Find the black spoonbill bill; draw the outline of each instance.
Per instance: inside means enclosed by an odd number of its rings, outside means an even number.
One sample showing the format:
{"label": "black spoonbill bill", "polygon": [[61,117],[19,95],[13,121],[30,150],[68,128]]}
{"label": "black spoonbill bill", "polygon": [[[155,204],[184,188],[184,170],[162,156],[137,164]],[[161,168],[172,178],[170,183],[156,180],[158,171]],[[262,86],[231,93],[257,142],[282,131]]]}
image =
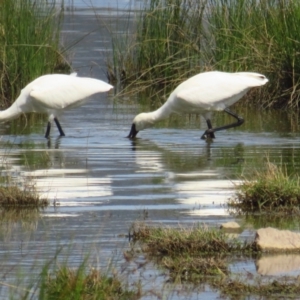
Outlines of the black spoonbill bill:
{"label": "black spoonbill bill", "polygon": [[[208,128],[201,137],[202,139],[215,138],[214,132],[242,125],[245,119],[230,111],[228,107],[235,103],[245,95],[251,88],[265,85],[269,80],[262,74],[250,72],[242,72],[230,73],[217,71],[213,71],[198,74],[181,83],[170,95],[166,102],[158,109],[152,112],[138,114],[134,119],[132,125],[128,138],[134,139],[138,132],[154,125],[154,123],[167,117],[172,113],[199,113],[205,118]],[[224,111],[236,119],[236,122],[224,126],[213,128],[211,121],[211,115],[213,111]]]}
{"label": "black spoonbill bill", "polygon": [[0,122],[11,120],[16,118],[23,113],[35,112],[48,114],[49,118],[45,137],[48,138],[50,133],[51,125],[51,121],[54,120],[61,136],[66,136],[58,120],[58,118],[65,110],[83,105],[88,97],[94,94],[111,90],[113,86],[101,80],[85,77],[77,77],[76,72],[69,75],[59,74],[50,74],[39,77],[23,88],[19,96],[9,108],[0,112]]}

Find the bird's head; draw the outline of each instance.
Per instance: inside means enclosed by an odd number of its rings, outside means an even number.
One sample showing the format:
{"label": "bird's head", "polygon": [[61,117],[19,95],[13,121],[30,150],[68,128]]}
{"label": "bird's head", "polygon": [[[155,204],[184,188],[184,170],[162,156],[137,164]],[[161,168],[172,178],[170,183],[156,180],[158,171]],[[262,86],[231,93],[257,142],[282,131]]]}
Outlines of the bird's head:
{"label": "bird's head", "polygon": [[132,138],[135,138],[138,132],[145,129],[153,126],[154,122],[153,118],[151,117],[151,113],[141,113],[134,118],[132,125],[131,130],[128,136],[126,137],[134,139]]}

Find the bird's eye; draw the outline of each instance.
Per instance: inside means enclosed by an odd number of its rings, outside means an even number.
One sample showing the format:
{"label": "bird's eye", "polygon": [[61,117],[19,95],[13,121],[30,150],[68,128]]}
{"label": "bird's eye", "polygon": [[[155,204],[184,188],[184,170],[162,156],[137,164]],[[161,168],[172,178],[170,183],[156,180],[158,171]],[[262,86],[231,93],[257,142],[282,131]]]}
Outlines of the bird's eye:
{"label": "bird's eye", "polygon": [[262,79],[265,79],[265,76],[258,76]]}

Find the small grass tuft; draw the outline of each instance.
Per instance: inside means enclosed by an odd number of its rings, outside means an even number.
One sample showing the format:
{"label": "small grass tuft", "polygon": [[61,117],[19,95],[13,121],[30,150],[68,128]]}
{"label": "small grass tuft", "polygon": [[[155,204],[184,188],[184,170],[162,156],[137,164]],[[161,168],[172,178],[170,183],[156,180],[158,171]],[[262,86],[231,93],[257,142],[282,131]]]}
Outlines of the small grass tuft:
{"label": "small grass tuft", "polygon": [[[297,278],[289,277],[281,277],[280,281],[273,278],[267,278],[253,274],[249,272],[245,274],[231,273],[228,265],[234,257],[240,257],[244,255],[254,256],[260,254],[253,243],[240,243],[235,239],[230,238],[220,230],[213,229],[197,226],[190,228],[173,228],[151,227],[141,223],[137,223],[132,225],[132,237],[135,242],[139,241],[142,249],[147,255],[149,259],[154,261],[160,266],[168,270],[170,281],[177,283],[187,282],[196,284],[200,283],[208,285],[213,289],[220,292],[221,297],[233,299],[244,299],[248,297],[261,297],[271,299],[292,298],[296,298],[300,291],[300,285]],[[137,252],[139,257],[141,252]]]}
{"label": "small grass tuft", "polygon": [[229,202],[229,206],[235,209],[237,213],[271,212],[284,213],[288,212],[291,213],[299,213],[300,199],[300,179],[298,175],[288,175],[285,166],[277,166],[267,161],[265,170],[262,172],[256,172],[253,179],[245,179],[241,185],[237,186],[238,191],[233,199]]}
{"label": "small grass tuft", "polygon": [[132,236],[134,241],[142,241],[146,246],[146,252],[156,255],[161,255],[174,256],[181,255],[186,252],[190,255],[202,255],[216,253],[221,254],[221,253],[225,254],[242,251],[242,252],[253,250],[253,245],[241,243],[238,239],[228,237],[226,233],[218,229],[209,228],[198,225],[193,226],[190,228],[152,227],[137,223],[133,225],[133,231]]}
{"label": "small grass tuft", "polygon": [[27,208],[31,207],[35,208],[37,207],[42,208],[47,207],[49,203],[47,199],[42,198],[35,192],[33,188],[29,188],[21,189],[19,187],[15,186],[1,186],[0,189],[0,207],[5,208]]}
{"label": "small grass tuft", "polygon": [[188,281],[189,282],[200,282],[208,276],[225,276],[229,274],[227,260],[223,257],[218,257],[214,256],[206,257],[195,257],[187,256],[185,257],[179,256],[174,258],[170,257],[162,257],[160,264],[169,271],[169,274],[171,281],[176,282]]}
{"label": "small grass tuft", "polygon": [[117,300],[137,299],[137,292],[125,289],[123,287],[120,281],[115,277],[110,277],[103,275],[97,270],[92,268],[88,273],[85,272],[85,268],[71,269],[65,266],[60,268],[54,273],[48,275],[46,282],[44,291],[47,296],[46,299],[56,299],[54,300],[62,299],[66,300],[71,299],[82,299],[86,300],[93,299],[119,299]]}

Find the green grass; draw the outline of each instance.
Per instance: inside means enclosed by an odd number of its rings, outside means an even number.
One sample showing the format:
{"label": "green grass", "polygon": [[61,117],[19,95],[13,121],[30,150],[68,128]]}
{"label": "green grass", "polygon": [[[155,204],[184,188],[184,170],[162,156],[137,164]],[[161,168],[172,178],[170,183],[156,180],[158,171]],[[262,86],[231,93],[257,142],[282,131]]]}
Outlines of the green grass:
{"label": "green grass", "polygon": [[123,92],[137,92],[150,87],[156,91],[153,95],[169,94],[180,82],[197,73],[210,70],[219,70],[231,72],[244,71],[252,71],[264,74],[269,78],[269,82],[264,89],[255,89],[247,94],[248,104],[255,104],[265,108],[269,107],[298,109],[300,86],[300,58],[299,54],[300,10],[300,2],[285,0],[209,0],[203,1],[181,0],[148,0],[142,4],[141,12],[137,13],[136,29],[131,38],[124,40],[122,44],[118,43],[116,39],[112,38],[113,52],[113,59],[108,61],[109,78],[114,78],[126,84]]}
{"label": "green grass", "polygon": [[237,239],[231,238],[224,232],[218,229],[208,228],[199,225],[188,228],[181,227],[177,228],[167,227],[153,227],[137,223],[132,226],[132,238],[135,243],[139,242],[142,250],[150,260],[154,260],[160,266],[168,270],[170,278],[174,282],[180,282],[184,281],[195,282],[202,282],[206,280],[208,276],[225,276],[229,275],[228,264],[227,259],[228,255],[257,253],[257,249],[253,243],[243,243]]}
{"label": "green grass", "polygon": [[189,228],[181,227],[183,228],[163,227],[152,227],[141,224],[133,224],[132,236],[134,241],[141,241],[146,244],[147,252],[164,256],[171,256],[173,257],[185,253],[189,253],[189,255],[199,255],[200,252],[202,255],[216,253],[220,254],[222,253],[226,254],[241,251],[246,251],[251,250],[252,245],[245,245],[236,239],[230,239],[226,233],[217,229],[208,228],[198,225],[193,226]]}
{"label": "green grass", "polygon": [[41,266],[41,270],[39,274],[32,273],[23,274],[19,274],[15,283],[11,281],[8,285],[3,278],[2,285],[10,288],[10,295],[9,299],[16,299],[63,300],[131,300],[141,299],[141,288],[139,284],[132,284],[129,288],[129,283],[119,274],[116,271],[112,272],[104,271],[88,266],[88,257],[80,262],[79,266],[75,268],[70,268],[67,263],[58,264],[58,262],[61,258],[61,253],[63,246],[54,253],[54,257]]}
{"label": "green grass", "polygon": [[113,59],[108,61],[109,78],[117,78],[121,79],[123,83],[129,84],[131,90],[138,85],[138,91],[148,87],[156,86],[155,90],[162,89],[171,82],[175,86],[184,79],[200,71],[201,43],[202,22],[204,6],[200,1],[182,0],[172,0],[166,1],[154,0],[144,1],[140,14],[137,14],[136,32],[133,38],[128,39],[120,45],[119,39],[114,39],[112,35]]}
{"label": "green grass", "polygon": [[300,81],[300,64],[298,52],[299,45],[300,17],[300,1],[278,0],[263,0],[259,1],[251,0],[208,0],[208,7],[210,14],[208,19],[209,29],[206,35],[206,41],[209,51],[206,51],[207,58],[205,60],[210,60],[216,69],[228,71],[240,71],[244,70],[255,71],[266,74],[270,81],[267,86],[264,93],[262,92],[255,98],[256,102],[265,107],[279,107],[298,108]]}
{"label": "green grass", "polygon": [[237,191],[235,196],[229,203],[229,207],[233,208],[235,212],[240,213],[269,212],[299,213],[300,211],[300,179],[298,175],[289,175],[285,167],[283,166],[277,166],[269,162],[267,162],[263,171],[256,172],[247,179],[244,179],[241,184],[237,186]]}
{"label": "green grass", "polygon": [[76,299],[81,300],[105,300],[110,299],[123,300],[138,299],[138,292],[124,288],[118,278],[101,274],[101,272],[92,268],[87,272],[83,266],[77,269],[71,269],[65,266],[62,266],[56,271],[49,274],[48,275],[43,283],[43,287],[41,290],[40,299],[55,300],[71,300]]}
{"label": "green grass", "polygon": [[0,5],[0,95],[2,106],[7,106],[13,102],[23,87],[35,78],[47,73],[62,72],[69,71],[69,66],[64,59],[60,45],[60,29],[62,22],[62,10],[53,2],[49,2],[41,0],[34,1],[28,0],[1,0]]}

